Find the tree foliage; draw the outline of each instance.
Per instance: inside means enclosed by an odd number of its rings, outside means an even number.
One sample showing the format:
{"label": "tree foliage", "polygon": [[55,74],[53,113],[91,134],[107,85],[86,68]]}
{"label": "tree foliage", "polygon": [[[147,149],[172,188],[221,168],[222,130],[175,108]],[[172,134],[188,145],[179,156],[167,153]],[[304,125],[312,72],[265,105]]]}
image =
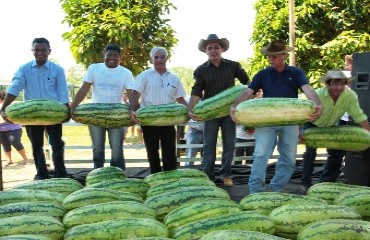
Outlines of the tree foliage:
{"label": "tree foliage", "polygon": [[[315,88],[319,86],[318,79],[321,76],[329,69],[338,69],[343,68],[344,62],[344,56],[356,52],[370,51],[370,23],[367,19],[370,14],[370,0],[364,0],[360,1],[352,0],[295,0],[295,49],[296,65],[304,70]],[[254,44],[254,57],[249,61],[250,71],[254,73],[267,66],[267,59],[260,52],[261,47],[266,46],[271,40],[280,39],[289,40],[289,12],[287,0],[257,0],[254,7],[257,11],[252,38],[251,39]]]}
{"label": "tree foliage", "polygon": [[112,43],[118,44],[122,49],[121,64],[127,67],[136,75],[147,67],[150,50],[155,46],[161,46],[170,50],[178,41],[174,36],[174,31],[168,24],[169,19],[164,16],[169,14],[170,10],[176,8],[167,0],[159,0],[155,1],[149,0],[60,0],[63,9],[66,14],[63,21],[69,24],[71,31],[64,33],[63,38],[69,42],[71,52],[77,63],[80,63],[86,67],[92,63],[101,62],[103,59],[103,50],[106,45]]}
{"label": "tree foliage", "polygon": [[192,86],[194,85],[194,81],[193,74],[194,70],[193,68],[181,67],[174,67],[170,69],[170,71],[177,75],[179,78],[180,76],[181,82],[182,82],[186,92],[187,92],[188,95],[190,95]]}

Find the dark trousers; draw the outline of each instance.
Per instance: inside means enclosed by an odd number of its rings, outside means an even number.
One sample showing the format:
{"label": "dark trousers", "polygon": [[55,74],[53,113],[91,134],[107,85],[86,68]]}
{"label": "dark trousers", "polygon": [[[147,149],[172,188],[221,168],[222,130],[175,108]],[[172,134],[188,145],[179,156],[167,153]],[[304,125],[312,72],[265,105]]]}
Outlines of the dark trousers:
{"label": "dark trousers", "polygon": [[[323,173],[320,175],[319,182],[335,182],[339,174],[346,151],[340,150],[327,149],[327,153],[328,155],[327,160],[323,168]],[[314,167],[314,163],[316,158],[317,149],[306,147],[306,151],[303,155],[303,159],[302,178],[300,179],[300,183],[307,186],[311,186],[312,181],[311,176],[313,172]],[[315,127],[316,126],[310,123],[306,123],[303,129],[307,129],[311,127]]]}
{"label": "dark trousers", "polygon": [[147,153],[147,155],[151,171],[151,173],[161,172],[162,170],[159,154],[159,144],[161,144],[161,153],[163,165],[163,171],[175,170],[177,167],[176,144],[176,131],[174,126],[142,126],[143,137]]}
{"label": "dark trousers", "polygon": [[[254,148],[254,146],[246,146],[244,147],[235,147],[235,157],[246,156],[253,156]],[[256,141],[253,139],[246,139],[236,138],[236,143],[241,143],[250,142],[252,143]],[[233,162],[236,164],[242,164],[243,161],[242,160],[238,160]],[[248,160],[247,161],[248,163]]]}
{"label": "dark trousers", "polygon": [[45,155],[43,150],[44,142],[44,131],[46,130],[49,139],[49,143],[52,148],[52,158],[54,166],[55,172],[55,176],[60,177],[66,177],[66,170],[64,162],[64,142],[62,139],[62,124],[56,124],[58,125],[38,126],[26,126],[26,131],[31,143],[32,147],[33,155],[37,171],[36,178],[41,179],[48,178],[48,172],[46,164]]}

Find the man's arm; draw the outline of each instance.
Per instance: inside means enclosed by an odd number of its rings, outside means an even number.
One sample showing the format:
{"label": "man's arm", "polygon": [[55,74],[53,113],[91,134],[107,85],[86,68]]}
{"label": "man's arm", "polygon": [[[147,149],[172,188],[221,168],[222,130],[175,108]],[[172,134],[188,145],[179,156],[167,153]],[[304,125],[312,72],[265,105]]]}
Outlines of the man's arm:
{"label": "man's arm", "polygon": [[139,107],[139,101],[141,94],[141,93],[135,90],[132,90],[131,96],[130,99],[131,117],[131,120],[135,123],[140,124],[140,123],[136,118],[136,112]]}
{"label": "man's arm", "polygon": [[241,102],[249,99],[252,98],[254,91],[253,89],[249,88],[247,88],[239,97],[233,104],[230,108],[230,116],[235,123],[239,123],[238,122],[235,116],[236,109],[237,105]]}
{"label": "man's arm", "polygon": [[202,121],[202,119],[200,119],[195,115],[193,113],[193,109],[196,104],[200,101],[200,97],[195,95],[191,95],[189,102],[188,109],[188,113],[189,117],[195,121]]}
{"label": "man's arm", "polygon": [[176,98],[176,101],[179,103],[184,105],[188,107],[188,104],[184,98],[185,97],[178,97],[180,98]]}
{"label": "man's arm", "polygon": [[304,93],[308,99],[312,101],[315,105],[315,112],[312,114],[311,115],[309,119],[311,122],[316,120],[321,115],[323,108],[322,104],[317,94],[316,93],[309,84],[306,84],[301,87],[301,88]]}
{"label": "man's arm", "polygon": [[89,83],[84,81],[83,84],[78,91],[73,101],[70,106],[71,108],[72,109],[73,109],[81,103],[84,99],[89,91],[91,87],[92,83]]}
{"label": "man's arm", "polygon": [[358,124],[363,128],[369,131],[370,131],[370,125],[366,119],[365,121],[363,121],[359,123]]}
{"label": "man's arm", "polygon": [[5,121],[11,123],[13,123],[7,119],[5,112],[6,107],[8,106],[15,100],[17,96],[13,95],[9,93],[6,93],[3,103],[0,110],[0,114],[4,120]]}

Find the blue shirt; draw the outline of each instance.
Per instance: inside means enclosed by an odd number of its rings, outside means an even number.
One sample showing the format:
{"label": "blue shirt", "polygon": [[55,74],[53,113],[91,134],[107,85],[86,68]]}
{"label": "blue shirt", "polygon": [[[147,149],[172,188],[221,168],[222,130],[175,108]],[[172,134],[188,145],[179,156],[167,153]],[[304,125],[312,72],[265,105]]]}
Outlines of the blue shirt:
{"label": "blue shirt", "polygon": [[7,92],[15,96],[19,95],[20,91],[24,90],[24,100],[39,99],[55,100],[65,104],[69,103],[68,88],[65,76],[64,69],[58,65],[52,62],[48,61],[40,67],[37,65],[35,60],[34,60],[21,66],[14,75],[13,77],[11,86],[7,90]]}
{"label": "blue shirt", "polygon": [[263,92],[263,97],[268,98],[298,98],[298,90],[304,85],[308,84],[308,81],[303,71],[299,68],[291,66],[286,65],[284,71],[280,72],[271,67],[269,67],[258,72],[253,78],[252,82],[248,87],[256,91],[262,88]]}

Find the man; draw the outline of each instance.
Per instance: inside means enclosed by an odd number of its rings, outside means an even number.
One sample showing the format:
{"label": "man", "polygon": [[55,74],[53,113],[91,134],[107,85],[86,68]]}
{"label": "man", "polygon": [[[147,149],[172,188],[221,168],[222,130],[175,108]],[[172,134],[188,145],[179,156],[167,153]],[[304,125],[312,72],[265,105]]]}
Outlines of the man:
{"label": "man", "polygon": [[[314,121],[320,114],[322,110],[321,103],[313,89],[310,87],[303,71],[297,67],[289,66],[285,63],[287,57],[287,53],[294,49],[291,47],[286,47],[284,40],[274,40],[265,48],[261,48],[261,53],[267,56],[270,64],[270,66],[258,72],[254,77],[251,84],[248,87],[231,107],[230,114],[233,120],[237,122],[235,115],[236,106],[241,102],[252,98],[253,94],[261,88],[263,92],[263,97],[270,98],[298,98],[298,89],[301,89],[308,98],[316,104],[316,112],[309,118]],[[275,172],[274,176],[270,183],[269,187],[271,191],[281,192],[288,183],[295,168],[296,155],[299,133],[299,129],[298,125],[288,125],[284,126],[261,127],[255,129],[255,147],[251,172],[249,179],[249,183],[250,194],[265,191],[265,178],[268,161],[273,152],[276,145],[280,155],[276,163]]]}
{"label": "man", "polygon": [[[305,124],[304,129],[312,127],[328,127],[335,126],[345,112],[348,112],[352,119],[363,128],[370,131],[370,126],[367,120],[367,116],[360,107],[357,95],[354,91],[347,87],[347,85],[351,80],[340,70],[330,70],[319,80],[326,86],[316,90],[316,92],[322,102],[323,108],[323,112],[319,118],[311,123]],[[339,174],[345,152],[342,150],[327,149],[328,156],[327,161],[324,166],[323,172],[318,182],[335,182]],[[303,164],[302,177],[300,181],[301,185],[299,191],[301,194],[305,194],[311,185],[311,176],[313,171],[316,154],[316,149],[312,148],[306,147],[306,151],[303,155]]]}
{"label": "man", "polygon": [[[24,100],[39,99],[55,100],[64,103],[69,109],[69,102],[68,89],[64,71],[62,67],[48,60],[51,50],[50,45],[48,40],[44,38],[35,38],[32,43],[32,50],[35,60],[22,65],[17,71],[13,77],[11,86],[8,88],[0,113],[6,121],[6,116],[4,112],[7,106],[13,102],[22,90],[24,90]],[[62,139],[62,124],[43,126],[42,125],[31,126],[26,126],[26,131],[31,142],[34,160],[37,172],[34,180],[48,179],[49,175],[47,168],[43,149],[44,143],[44,131],[46,131],[49,137],[49,142],[52,147],[52,155],[55,171],[55,177],[66,177],[67,174],[64,162],[64,143]],[[71,118],[69,117],[64,121],[68,121]]]}
{"label": "man", "polygon": [[[139,99],[141,96],[141,106],[145,107],[145,106],[165,104],[177,102],[186,106],[188,105],[184,98],[186,94],[183,86],[179,78],[167,70],[166,64],[168,60],[168,53],[166,49],[162,47],[154,47],[150,53],[150,61],[154,67],[140,73],[135,80],[132,96],[131,105],[131,117],[134,122],[140,124],[140,123],[136,118],[136,111],[139,107]],[[148,159],[150,165],[151,173],[173,170],[177,168],[176,141],[176,131],[174,126],[141,126]],[[159,143],[161,145],[163,168],[161,166],[161,162],[159,156]]]}
{"label": "man", "polygon": [[[199,43],[198,49],[203,52],[208,56],[208,60],[196,68],[194,72],[194,76],[195,82],[192,88],[189,106],[189,116],[196,121],[203,121],[192,113],[194,106],[198,103],[200,99],[207,99],[235,85],[235,77],[243,84],[249,83],[249,77],[241,66],[240,63],[223,58],[222,53],[227,51],[229,47],[229,41],[225,38],[220,38],[215,34],[211,34],[205,39],[201,39]],[[233,182],[231,176],[231,166],[233,159],[235,147],[235,140],[236,128],[235,123],[231,120],[230,116],[226,116],[204,122],[204,134],[203,157],[203,171],[208,175],[211,180],[215,180],[214,170],[216,157],[216,147],[219,128],[221,128],[223,143],[222,166],[219,172],[225,186],[233,186]]]}
{"label": "man", "polygon": [[[125,91],[127,91],[128,97],[129,99],[131,94],[133,85],[133,76],[131,71],[119,65],[121,56],[121,51],[120,47],[114,44],[110,44],[105,47],[104,62],[90,65],[87,70],[81,87],[78,91],[75,98],[71,104],[72,109],[79,105],[86,96],[92,86],[92,103],[123,103]],[[105,147],[106,131],[108,134],[109,144],[112,151],[110,165],[113,166],[118,167],[125,170],[125,165],[123,151],[123,146],[125,129],[123,127],[117,128],[107,128],[89,125],[89,132],[91,137],[93,148],[93,156],[94,168],[99,168],[104,166],[105,158]]]}

